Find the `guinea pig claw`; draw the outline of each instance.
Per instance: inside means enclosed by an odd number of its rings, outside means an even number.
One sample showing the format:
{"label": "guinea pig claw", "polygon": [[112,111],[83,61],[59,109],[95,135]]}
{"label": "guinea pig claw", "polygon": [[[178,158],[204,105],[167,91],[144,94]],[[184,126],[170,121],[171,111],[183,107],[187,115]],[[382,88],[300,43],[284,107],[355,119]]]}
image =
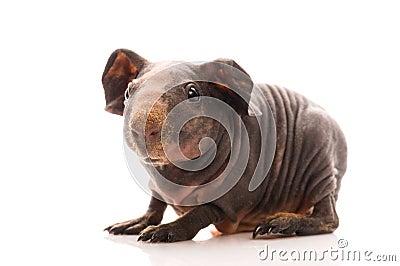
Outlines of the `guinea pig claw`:
{"label": "guinea pig claw", "polygon": [[252,236],[253,239],[255,239],[257,235],[262,234],[261,231],[262,231],[262,227],[263,226],[259,225],[254,229]]}
{"label": "guinea pig claw", "polygon": [[109,226],[104,229],[102,230],[104,231],[108,231],[109,233],[109,229],[110,230],[112,226]]}

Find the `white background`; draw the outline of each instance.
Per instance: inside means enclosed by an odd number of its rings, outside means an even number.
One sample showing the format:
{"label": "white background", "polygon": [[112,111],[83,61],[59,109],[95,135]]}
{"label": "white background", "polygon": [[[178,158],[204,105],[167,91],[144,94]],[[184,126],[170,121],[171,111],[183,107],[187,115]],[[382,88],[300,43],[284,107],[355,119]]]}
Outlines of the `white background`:
{"label": "white background", "polygon": [[[351,250],[372,250],[376,253],[396,254],[399,262],[398,240],[399,164],[399,141],[400,39],[400,10],[396,1],[267,1],[260,2],[207,1],[143,1],[103,2],[9,1],[0,3],[0,78],[1,82],[0,195],[0,265],[7,265],[179,265],[196,264],[237,265],[261,263],[256,252],[266,244],[274,248],[304,248],[329,249],[339,239],[346,239]],[[101,77],[106,61],[113,50],[122,47],[132,49],[151,61],[168,60],[204,61],[222,57],[234,58],[256,81],[277,84],[298,91],[324,107],[338,121],[346,135],[349,149],[348,172],[344,177],[337,208],[341,220],[339,229],[331,235],[271,240],[250,240],[250,233],[210,238],[209,228],[202,232],[195,241],[163,245],[136,243],[136,237],[109,237],[101,230],[110,224],[139,216],[145,211],[150,196],[141,191],[130,176],[125,164],[122,149],[122,118],[105,112]],[[169,209],[166,220],[175,218]]]}

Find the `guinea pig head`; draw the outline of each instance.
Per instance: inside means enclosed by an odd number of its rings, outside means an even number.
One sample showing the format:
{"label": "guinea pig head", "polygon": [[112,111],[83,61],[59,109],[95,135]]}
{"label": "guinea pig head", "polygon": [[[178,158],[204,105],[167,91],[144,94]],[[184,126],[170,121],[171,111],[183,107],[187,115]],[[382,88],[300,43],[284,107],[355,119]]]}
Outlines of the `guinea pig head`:
{"label": "guinea pig head", "polygon": [[[179,62],[169,62],[151,63],[129,50],[117,50],[110,57],[103,75],[103,85],[106,96],[106,111],[125,116],[124,131],[125,140],[130,148],[135,151],[143,162],[158,166],[168,165],[172,162],[187,161],[193,161],[205,154],[222,157],[229,156],[231,142],[226,127],[218,120],[223,120],[229,123],[236,123],[234,117],[238,118],[248,115],[248,104],[253,84],[245,71],[232,60],[224,59],[198,64]],[[239,72],[233,75],[229,72],[233,69]],[[220,109],[219,105],[229,107]]]}

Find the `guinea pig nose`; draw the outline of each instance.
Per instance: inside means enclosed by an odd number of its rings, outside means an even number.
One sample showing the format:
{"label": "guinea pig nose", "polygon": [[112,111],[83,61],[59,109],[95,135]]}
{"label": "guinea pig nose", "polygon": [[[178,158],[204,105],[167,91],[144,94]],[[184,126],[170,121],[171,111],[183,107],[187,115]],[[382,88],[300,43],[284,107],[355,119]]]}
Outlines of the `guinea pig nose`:
{"label": "guinea pig nose", "polygon": [[145,133],[147,137],[152,138],[153,138],[157,137],[160,131],[159,130],[156,126],[151,126],[147,128]]}

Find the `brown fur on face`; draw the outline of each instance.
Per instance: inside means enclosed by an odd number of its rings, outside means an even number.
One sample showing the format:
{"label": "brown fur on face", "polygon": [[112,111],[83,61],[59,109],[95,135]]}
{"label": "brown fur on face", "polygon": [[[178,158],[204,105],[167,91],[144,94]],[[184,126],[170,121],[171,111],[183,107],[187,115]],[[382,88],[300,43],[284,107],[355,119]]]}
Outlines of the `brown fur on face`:
{"label": "brown fur on face", "polygon": [[[136,136],[135,142],[145,142],[146,149],[138,152],[143,157],[148,156],[154,164],[164,165],[170,163],[170,160],[175,160],[180,151],[187,159],[195,159],[201,155],[199,144],[203,138],[208,137],[213,139],[217,143],[222,134],[225,132],[220,123],[211,118],[202,116],[193,118],[185,123],[182,128],[176,128],[173,122],[166,123],[166,119],[168,114],[175,106],[183,101],[187,100],[188,96],[186,87],[187,82],[177,87],[171,89],[166,92],[154,103],[147,116],[141,115],[133,115],[131,118],[131,123],[145,125],[145,131],[144,138],[141,136]],[[210,84],[203,82],[196,83],[200,94],[204,96],[210,96],[215,93],[215,88]],[[192,108],[184,111],[191,117],[201,114],[205,106],[201,106],[201,102],[192,104]],[[179,143],[174,142],[170,137],[173,132],[179,132]],[[165,134],[164,144],[161,138],[161,133],[164,128]],[[164,148],[168,148],[168,153],[171,157],[167,158]],[[140,99],[135,100],[140,101]]]}
{"label": "brown fur on face", "polygon": [[[238,95],[223,84],[192,80],[187,80],[172,88],[168,87],[168,83],[179,77],[181,71],[193,71],[197,66],[185,65],[182,70],[177,66],[169,73],[168,68],[177,62],[167,62],[147,66],[135,81],[136,86],[127,102],[127,107],[124,114],[130,119],[126,122],[129,128],[125,133],[132,149],[146,162],[158,166],[164,166],[173,162],[185,160],[182,155],[188,159],[195,159],[201,156],[200,141],[205,138],[211,138],[216,145],[227,132],[220,123],[209,117],[202,115],[208,108],[206,103],[201,100],[204,96],[214,98],[224,102],[229,105],[240,114],[247,114],[247,103]],[[166,122],[167,115],[179,104],[188,100],[188,84],[195,86],[200,96],[199,102],[189,103],[182,112],[192,118],[178,129],[173,119]],[[170,139],[174,132],[179,132],[179,141]],[[157,76],[161,71],[166,71],[167,75]],[[150,87],[146,82],[156,80]],[[161,139],[163,129],[165,139]]]}

